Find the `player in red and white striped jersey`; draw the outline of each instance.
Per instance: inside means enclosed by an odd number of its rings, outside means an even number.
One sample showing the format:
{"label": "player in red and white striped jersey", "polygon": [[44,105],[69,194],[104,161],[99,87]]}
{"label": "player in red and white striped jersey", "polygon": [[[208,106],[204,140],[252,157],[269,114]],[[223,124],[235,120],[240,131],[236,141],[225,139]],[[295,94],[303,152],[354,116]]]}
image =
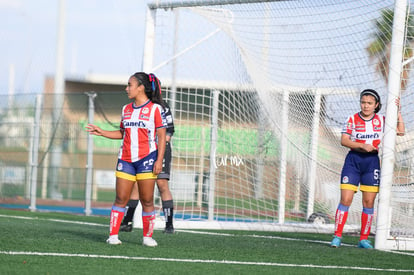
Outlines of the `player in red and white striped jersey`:
{"label": "player in red and white striped jersey", "polygon": [[[348,211],[353,199],[354,194],[359,190],[362,192],[362,198],[363,208],[361,216],[361,229],[358,247],[363,248],[373,248],[368,239],[370,232],[374,214],[374,202],[380,186],[380,162],[378,154],[383,135],[385,119],[384,116],[377,114],[381,107],[381,102],[380,97],[376,91],[371,89],[366,89],[361,92],[360,97],[360,103],[361,111],[349,117],[343,127],[341,139],[341,144],[346,147],[351,148],[346,157],[341,174],[341,198],[335,216],[335,232],[334,237],[331,243],[331,247],[339,247],[341,244],[342,232],[348,216]],[[397,135],[404,135],[405,128],[402,117],[400,112],[398,112]],[[399,98],[395,103],[400,107]]]}
{"label": "player in red and white striped jersey", "polygon": [[120,128],[124,133],[123,143],[119,152],[118,158],[124,161],[131,162],[135,162],[147,156],[157,150],[156,135],[156,130],[159,128],[165,127],[165,120],[161,106],[148,100],[143,105],[137,106],[133,103],[124,106],[122,110],[122,120],[120,124]]}
{"label": "player in red and white striped jersey", "polygon": [[[350,139],[356,142],[365,144],[369,144],[375,147],[374,151],[378,151],[379,146],[383,135],[384,121],[384,116],[376,114],[368,120],[363,119],[360,113],[353,114],[355,115],[349,117],[343,128],[342,133],[349,135]],[[352,149],[350,150],[354,150],[358,151],[358,148]]]}
{"label": "player in red and white striped jersey", "polygon": [[[175,232],[173,224],[174,208],[173,197],[168,184],[170,177],[172,154],[171,140],[175,130],[173,116],[170,107],[165,101],[165,106],[164,111],[167,123],[166,134],[166,148],[164,156],[162,172],[158,174],[156,182],[160,194],[165,221],[165,226],[164,233],[172,234]],[[120,231],[128,232],[132,231],[135,212],[139,202],[139,195],[137,185],[134,185],[129,202],[128,201],[126,213],[120,227]]]}
{"label": "player in red and white striped jersey", "polygon": [[167,124],[165,119],[163,101],[160,93],[161,89],[159,81],[155,75],[139,72],[130,77],[126,88],[127,96],[134,101],[122,107],[122,116],[119,130],[111,131],[106,131],[93,124],[88,124],[87,131],[91,134],[114,139],[124,139],[119,152],[116,170],[116,198],[111,211],[110,224],[110,236],[106,242],[113,245],[122,244],[117,236],[134,183],[137,182],[142,206],[143,236],[143,246],[157,246],[157,242],[152,238],[155,219],[154,198],[153,198],[156,176],[161,172],[165,150],[166,138],[166,128]]}

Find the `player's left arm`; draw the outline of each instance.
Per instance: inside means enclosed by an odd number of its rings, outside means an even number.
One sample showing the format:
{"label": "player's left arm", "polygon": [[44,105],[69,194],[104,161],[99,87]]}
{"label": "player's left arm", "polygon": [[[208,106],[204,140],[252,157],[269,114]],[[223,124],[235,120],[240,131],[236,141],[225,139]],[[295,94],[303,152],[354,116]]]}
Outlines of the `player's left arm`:
{"label": "player's left arm", "polygon": [[162,171],[162,165],[165,152],[166,144],[166,128],[164,127],[160,128],[157,128],[156,132],[158,144],[158,153],[156,162],[154,164],[153,173],[157,175]]}
{"label": "player's left arm", "polygon": [[175,131],[174,126],[174,122],[171,110],[167,103],[166,102],[166,107],[164,108],[164,112],[167,125],[166,132],[166,142],[169,143]]}
{"label": "player's left arm", "polygon": [[157,175],[162,172],[162,168],[163,160],[165,152],[166,144],[166,131],[167,123],[165,118],[165,114],[161,106],[155,110],[154,119],[154,123],[156,130],[157,149],[158,151],[157,159],[154,164],[153,171],[153,173]]}

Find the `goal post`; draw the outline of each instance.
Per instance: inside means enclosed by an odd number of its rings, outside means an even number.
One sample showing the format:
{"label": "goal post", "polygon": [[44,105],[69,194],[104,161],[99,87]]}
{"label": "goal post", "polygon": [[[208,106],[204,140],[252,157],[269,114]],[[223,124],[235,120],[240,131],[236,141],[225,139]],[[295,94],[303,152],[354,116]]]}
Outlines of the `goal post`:
{"label": "goal post", "polygon": [[[206,1],[158,1],[148,4],[146,23],[143,70],[156,73],[162,83],[164,96],[174,108],[176,131],[172,142],[173,158],[170,184],[175,206],[175,225],[179,228],[205,228],[254,230],[266,230],[333,233],[334,214],[339,201],[339,185],[341,168],[348,149],[340,146],[340,132],[346,117],[359,110],[359,92],[367,87],[378,90],[387,103],[381,112],[386,112],[387,123],[394,123],[396,113],[392,103],[395,97],[401,96],[403,117],[408,118],[414,110],[408,106],[411,82],[404,93],[399,93],[400,74],[396,68],[401,67],[402,58],[395,54],[394,37],[390,65],[388,84],[376,70],[375,61],[369,57],[367,49],[377,31],[375,22],[381,15],[381,11],[398,9],[400,15],[405,1],[358,1],[346,2],[328,1],[323,4],[295,1]],[[379,249],[409,249],[410,245],[395,247],[397,241],[414,239],[414,230],[408,225],[414,222],[412,213],[414,198],[412,191],[414,169],[409,156],[414,139],[413,121],[406,119],[406,137],[395,137],[395,128],[387,127],[384,147],[382,182],[390,195],[391,218],[383,209],[386,198],[381,193],[376,203],[378,210],[373,229]],[[362,207],[362,195],[358,192],[350,209],[346,232],[359,232]],[[400,19],[400,25],[394,25],[394,31],[407,29],[406,21]],[[403,35],[399,40],[406,48],[408,38]],[[393,244],[387,245],[391,235]],[[397,193],[402,190],[403,198]]]}
{"label": "goal post", "polygon": [[390,60],[386,115],[387,121],[384,131],[381,177],[381,184],[378,202],[378,215],[376,228],[375,249],[401,249],[414,250],[414,238],[411,243],[407,238],[405,241],[396,239],[391,239],[390,232],[390,224],[392,212],[391,203],[391,198],[395,161],[395,153],[396,131],[398,107],[395,102],[400,96],[401,78],[405,33],[405,23],[407,12],[407,0],[397,0],[395,3]]}

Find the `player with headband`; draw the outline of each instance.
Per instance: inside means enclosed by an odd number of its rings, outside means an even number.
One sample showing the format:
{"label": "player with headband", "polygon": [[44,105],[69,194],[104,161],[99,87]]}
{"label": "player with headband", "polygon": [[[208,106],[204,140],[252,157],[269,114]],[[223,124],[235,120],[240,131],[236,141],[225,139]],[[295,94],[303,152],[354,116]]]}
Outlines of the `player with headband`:
{"label": "player with headband", "polygon": [[[344,163],[341,174],[341,199],[336,211],[335,220],[335,231],[331,246],[336,248],[341,245],[343,229],[348,216],[348,211],[353,199],[354,195],[359,189],[362,193],[362,201],[363,207],[361,217],[361,227],[360,238],[358,244],[360,248],[372,249],[373,247],[368,239],[371,229],[374,213],[374,202],[380,186],[380,162],[378,154],[383,136],[385,117],[378,114],[381,108],[381,100],[379,95],[374,89],[365,89],[360,94],[360,106],[361,110],[347,118],[342,130],[341,141],[341,145],[350,148]],[[398,110],[397,135],[404,135],[405,128],[401,114]],[[400,107],[400,102],[398,98],[395,103]]]}

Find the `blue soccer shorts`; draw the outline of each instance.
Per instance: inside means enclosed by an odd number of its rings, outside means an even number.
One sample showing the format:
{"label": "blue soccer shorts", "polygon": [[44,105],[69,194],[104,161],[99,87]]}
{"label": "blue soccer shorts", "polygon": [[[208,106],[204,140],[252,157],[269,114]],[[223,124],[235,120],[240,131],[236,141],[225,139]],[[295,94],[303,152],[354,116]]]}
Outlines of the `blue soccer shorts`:
{"label": "blue soccer shorts", "polygon": [[116,170],[116,177],[132,181],[142,180],[149,179],[155,179],[158,177],[153,172],[153,166],[156,160],[157,160],[157,156],[158,152],[154,151],[144,158],[133,163],[124,161],[120,159],[118,159]]}
{"label": "blue soccer shorts", "polygon": [[341,189],[351,190],[357,192],[358,190],[358,185],[361,191],[372,192],[379,192],[380,178],[380,163],[379,159],[378,154],[374,153],[363,153],[351,151],[347,154],[341,174]]}

